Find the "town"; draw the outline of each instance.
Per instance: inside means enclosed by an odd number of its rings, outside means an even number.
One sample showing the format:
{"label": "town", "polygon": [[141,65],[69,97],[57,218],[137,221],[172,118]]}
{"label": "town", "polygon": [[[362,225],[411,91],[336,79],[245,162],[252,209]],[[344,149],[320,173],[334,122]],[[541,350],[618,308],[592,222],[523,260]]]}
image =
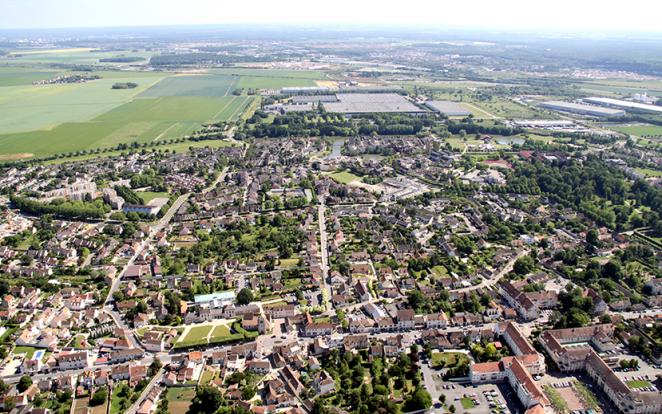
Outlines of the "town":
{"label": "town", "polygon": [[[484,79],[487,65],[512,72],[505,59],[474,54],[425,55],[434,46],[378,45],[375,55],[352,42],[352,53],[323,39],[303,51],[296,40],[279,46],[300,54],[297,68],[270,41],[215,45],[193,38],[176,44],[157,38],[130,42],[128,55],[117,55],[117,39],[112,38],[91,67],[37,65],[36,79],[18,78],[15,64],[39,52],[43,38],[34,41],[31,51],[20,50],[0,57],[0,91],[4,76],[24,88],[61,88],[107,94],[126,93],[127,100],[88,121],[60,118],[60,126],[32,133],[0,132],[0,410],[12,413],[136,414],[267,413],[301,414],[385,413],[552,414],[588,413],[657,414],[662,407],[662,72],[590,68],[573,60],[552,87],[539,80],[558,75],[528,68],[525,85]],[[59,128],[87,143],[76,148],[54,135]],[[216,113],[203,123],[187,113],[205,107]],[[146,44],[158,44],[150,57],[133,56]],[[595,87],[571,87],[589,78]],[[630,93],[630,83],[651,92]],[[164,116],[168,101],[178,109]]]}

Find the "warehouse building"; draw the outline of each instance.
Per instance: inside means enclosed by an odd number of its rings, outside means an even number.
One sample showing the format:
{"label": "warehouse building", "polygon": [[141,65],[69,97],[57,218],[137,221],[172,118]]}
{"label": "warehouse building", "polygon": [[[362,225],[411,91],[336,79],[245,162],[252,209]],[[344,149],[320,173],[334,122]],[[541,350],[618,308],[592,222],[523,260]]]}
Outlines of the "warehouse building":
{"label": "warehouse building", "polygon": [[644,112],[662,114],[662,106],[653,105],[635,102],[609,98],[593,97],[583,99],[583,101],[588,103],[602,106],[606,107]]}
{"label": "warehouse building", "polygon": [[418,114],[426,113],[426,111],[418,107],[401,95],[393,93],[351,93],[349,94],[337,94],[338,102],[326,102],[322,103],[325,110],[331,113],[341,113],[349,116],[370,113],[395,113]]}
{"label": "warehouse building", "polygon": [[612,109],[589,105],[560,101],[547,101],[539,104],[540,107],[557,111],[591,116],[602,117],[622,116],[625,115],[625,111],[616,109]]}
{"label": "warehouse building", "polygon": [[432,111],[440,113],[446,116],[468,116],[472,114],[470,111],[463,107],[460,103],[456,102],[448,101],[428,101],[424,104],[432,110]]}

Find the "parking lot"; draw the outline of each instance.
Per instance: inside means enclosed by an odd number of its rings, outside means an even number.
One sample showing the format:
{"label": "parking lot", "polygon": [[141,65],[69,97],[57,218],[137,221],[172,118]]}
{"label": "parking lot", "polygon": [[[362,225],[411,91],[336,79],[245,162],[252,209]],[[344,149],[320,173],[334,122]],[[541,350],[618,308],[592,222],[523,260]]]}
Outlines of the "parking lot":
{"label": "parking lot", "polygon": [[474,414],[497,414],[516,413],[525,412],[516,396],[507,383],[474,385],[468,384],[456,384],[444,382],[442,385],[441,393],[446,395],[446,403],[449,407],[454,404],[457,412],[466,412]]}

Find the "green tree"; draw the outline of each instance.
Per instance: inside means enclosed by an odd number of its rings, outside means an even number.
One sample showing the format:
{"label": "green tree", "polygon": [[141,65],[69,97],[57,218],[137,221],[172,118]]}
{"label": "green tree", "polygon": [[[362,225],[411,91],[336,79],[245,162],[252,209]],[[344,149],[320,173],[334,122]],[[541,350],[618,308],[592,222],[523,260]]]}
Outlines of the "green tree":
{"label": "green tree", "polygon": [[254,296],[251,290],[247,288],[244,288],[238,293],[237,298],[237,302],[240,304],[244,305],[248,304],[254,300]]}
{"label": "green tree", "polygon": [[33,383],[32,379],[29,375],[25,375],[20,378],[20,379],[17,385],[17,390],[22,393],[23,392],[27,390]]}
{"label": "green tree", "polygon": [[97,389],[96,393],[95,391],[90,401],[90,405],[93,406],[97,406],[101,405],[105,403],[108,397],[108,393],[107,388],[103,387],[98,389]]}

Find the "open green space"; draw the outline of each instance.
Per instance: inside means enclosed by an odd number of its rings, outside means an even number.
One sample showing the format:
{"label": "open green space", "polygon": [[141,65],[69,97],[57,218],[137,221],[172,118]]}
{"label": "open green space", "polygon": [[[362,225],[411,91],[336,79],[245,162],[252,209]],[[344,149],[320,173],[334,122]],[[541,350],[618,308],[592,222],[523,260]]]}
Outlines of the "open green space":
{"label": "open green space", "polygon": [[231,335],[230,331],[228,327],[223,325],[217,325],[213,330],[211,336],[212,339],[226,337]]}
{"label": "open green space", "polygon": [[206,325],[204,326],[197,326],[190,329],[184,338],[182,338],[182,342],[192,342],[201,340],[207,337],[213,327],[210,325]]}
{"label": "open green space", "polygon": [[343,184],[347,184],[351,182],[360,180],[360,177],[348,171],[339,171],[341,172],[336,172],[329,175],[331,178],[339,183]]}
{"label": "open green space", "polygon": [[432,354],[432,358],[431,359],[433,367],[451,367],[464,364],[469,363],[469,359],[467,355],[463,353],[455,352],[437,352]]}
{"label": "open green space", "polygon": [[662,136],[662,126],[653,125],[647,124],[623,124],[625,125],[606,126],[610,129],[627,134],[641,137],[648,136]]}
{"label": "open green space", "polygon": [[151,201],[156,198],[169,198],[169,194],[165,192],[137,192],[138,195],[146,205],[148,203]]}

